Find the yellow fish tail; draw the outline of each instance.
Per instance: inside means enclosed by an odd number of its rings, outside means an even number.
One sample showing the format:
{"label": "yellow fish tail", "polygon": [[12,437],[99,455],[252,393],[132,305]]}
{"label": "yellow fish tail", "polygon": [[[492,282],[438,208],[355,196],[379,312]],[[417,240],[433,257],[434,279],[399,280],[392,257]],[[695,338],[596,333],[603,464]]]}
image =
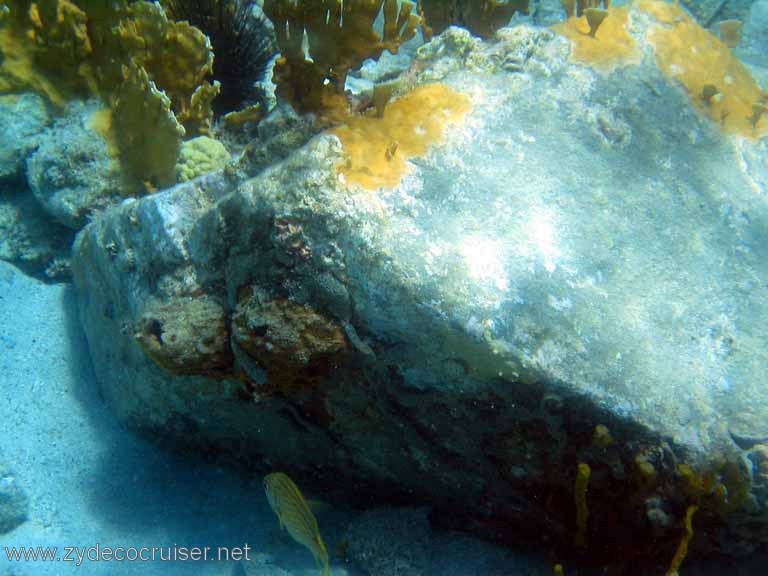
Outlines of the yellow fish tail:
{"label": "yellow fish tail", "polygon": [[322,576],[330,576],[329,557],[322,537],[318,534],[317,542],[318,548],[318,553],[319,561],[322,565]]}

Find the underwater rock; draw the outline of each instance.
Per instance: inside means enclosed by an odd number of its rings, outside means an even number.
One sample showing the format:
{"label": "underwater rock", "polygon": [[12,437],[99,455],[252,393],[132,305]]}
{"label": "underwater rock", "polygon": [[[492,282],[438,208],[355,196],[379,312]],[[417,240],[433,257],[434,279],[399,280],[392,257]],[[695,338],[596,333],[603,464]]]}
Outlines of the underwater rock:
{"label": "underwater rock", "polygon": [[719,20],[735,19],[744,21],[754,4],[761,0],[724,0],[721,4],[721,9],[715,14]]}
{"label": "underwater rock", "polygon": [[549,26],[561,22],[567,15],[564,6],[563,0],[530,0],[530,6],[531,8],[529,12],[533,18],[534,22],[539,25]]}
{"label": "underwater rock", "polygon": [[429,572],[431,533],[428,517],[428,509],[380,509],[367,511],[361,514],[350,524],[344,537],[349,544],[347,551],[350,558],[370,574],[381,576],[420,576]]}
{"label": "underwater rock", "polygon": [[325,381],[332,366],[336,364],[346,347],[346,340],[342,327],[307,306],[288,300],[265,300],[259,290],[244,286],[240,291],[237,304],[232,317],[233,337],[240,351],[265,369],[270,386],[285,392],[295,388],[311,387]]}
{"label": "underwater rock", "polygon": [[0,464],[0,535],[9,532],[26,521],[29,513],[29,506],[28,499],[23,489],[19,486],[15,476],[7,468]]}
{"label": "underwater rock", "polygon": [[103,109],[99,101],[92,100],[86,103],[74,101],[68,105],[66,113],[55,121],[53,126],[40,135],[38,149],[27,159],[27,177],[29,186],[42,206],[55,220],[68,227],[78,229],[85,225],[94,212],[118,201],[123,197],[122,175],[119,160],[111,153],[108,141],[98,132],[98,113]]}
{"label": "underwater rock", "polygon": [[140,317],[135,335],[136,340],[148,356],[164,369],[173,374],[214,374],[230,372],[232,365],[225,311],[220,304],[209,296],[172,298],[161,303],[153,302],[146,304]]}
{"label": "underwater rock", "polygon": [[236,171],[241,179],[254,176],[267,167],[280,161],[307,143],[312,136],[316,135],[318,131],[307,118],[297,115],[289,105],[277,105],[258,125],[258,137],[249,142],[236,162]]}
{"label": "underwater rock", "polygon": [[45,281],[63,281],[69,279],[69,265],[70,247],[74,238],[74,232],[70,229],[51,221],[51,219],[27,188],[10,183],[0,187],[0,259],[13,263],[29,274]]}
{"label": "underwater rock", "polygon": [[[217,451],[255,473],[281,469],[312,490],[381,506],[395,502],[430,503],[433,522],[508,542],[532,542],[578,562],[620,567],[648,565],[654,574],[668,567],[683,534],[686,514],[698,505],[689,553],[745,554],[768,542],[765,491],[753,490],[753,464],[727,431],[738,418],[740,435],[758,434],[768,417],[764,328],[768,320],[767,207],[764,120],[735,135],[724,132],[699,101],[660,68],[646,35],[654,20],[634,6],[630,14],[635,44],[630,59],[605,68],[572,58],[572,41],[551,31],[524,26],[499,30],[494,41],[483,42],[454,27],[418,51],[409,83],[442,83],[428,94],[469,101],[465,115],[451,116],[428,150],[406,157],[400,144],[371,137],[387,121],[357,124],[374,172],[400,167],[394,186],[368,190],[344,181],[349,159],[339,138],[325,133],[267,165],[263,148],[245,182],[218,172],[104,212],[79,233],[72,258],[82,323],[105,395],[121,421],[187,448]],[[232,376],[177,375],[157,365],[131,336],[145,301],[171,302],[180,297],[209,297],[221,303],[231,334],[252,339],[250,355],[235,345]],[[334,337],[317,349],[332,352],[322,366],[287,359],[307,357],[304,337],[271,339],[273,323],[289,331],[304,317]],[[446,116],[434,106],[397,109],[422,137],[427,124]],[[312,385],[280,387],[287,369]],[[606,22],[591,43],[612,29]],[[245,294],[259,296],[245,306]]]}
{"label": "underwater rock", "polygon": [[[722,11],[724,5],[728,3],[728,0],[682,0],[682,3],[701,24],[705,26],[711,24],[713,19]],[[737,0],[737,3],[743,3],[743,0]]]}
{"label": "underwater rock", "polygon": [[739,56],[747,63],[753,65],[760,76],[763,86],[768,78],[768,0],[757,0],[751,7],[742,27],[742,36],[738,51]]}
{"label": "underwater rock", "polygon": [[36,146],[36,138],[44,129],[50,121],[49,113],[41,97],[33,94],[11,95],[0,96],[0,117],[3,121],[0,125],[0,179],[15,177],[21,176],[27,154]]}

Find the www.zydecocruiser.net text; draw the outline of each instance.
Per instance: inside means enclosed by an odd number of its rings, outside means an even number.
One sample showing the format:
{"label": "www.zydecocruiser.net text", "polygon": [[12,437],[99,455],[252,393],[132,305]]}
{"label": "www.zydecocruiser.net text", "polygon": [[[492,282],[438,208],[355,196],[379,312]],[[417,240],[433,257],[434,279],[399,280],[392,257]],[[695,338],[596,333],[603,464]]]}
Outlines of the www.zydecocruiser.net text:
{"label": "www.zydecocruiser.net text", "polygon": [[249,561],[251,548],[247,543],[241,547],[186,547],[178,545],[158,547],[110,547],[98,545],[83,547],[68,546],[58,547],[4,547],[7,561],[28,562],[72,562],[79,566],[86,562],[152,562],[161,561],[165,562],[182,561]]}

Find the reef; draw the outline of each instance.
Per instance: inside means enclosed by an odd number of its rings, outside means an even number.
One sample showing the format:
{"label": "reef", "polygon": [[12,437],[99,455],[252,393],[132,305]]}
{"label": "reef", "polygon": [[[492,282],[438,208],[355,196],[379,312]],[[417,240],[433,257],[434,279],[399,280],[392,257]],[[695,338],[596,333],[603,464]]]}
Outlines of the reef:
{"label": "reef", "polygon": [[0,23],[0,94],[31,91],[43,96],[52,107],[61,110],[71,99],[98,96],[107,103],[113,114],[104,118],[103,132],[109,134],[125,169],[124,196],[175,184],[174,167],[181,138],[208,132],[213,118],[212,103],[220,85],[206,81],[212,70],[213,54],[209,40],[201,31],[186,23],[169,20],[160,6],[152,2],[92,2],[88,0],[10,0],[4,4],[6,13]]}

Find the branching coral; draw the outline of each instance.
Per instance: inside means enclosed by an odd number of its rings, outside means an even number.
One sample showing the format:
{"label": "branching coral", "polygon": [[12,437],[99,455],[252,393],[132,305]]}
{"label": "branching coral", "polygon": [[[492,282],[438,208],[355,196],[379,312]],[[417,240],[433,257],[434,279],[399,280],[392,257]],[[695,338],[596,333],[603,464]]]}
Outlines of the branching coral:
{"label": "branching coral", "polygon": [[586,541],[587,526],[589,514],[587,502],[587,494],[588,486],[591,474],[591,467],[587,464],[582,462],[577,465],[577,473],[574,485],[574,501],[576,508],[576,532],[573,543],[577,546],[584,546]]}
{"label": "branching coral", "polygon": [[124,53],[124,58],[134,65],[144,69],[158,88],[170,98],[173,112],[182,119],[187,119],[190,124],[183,122],[190,136],[208,131],[209,121],[199,116],[207,117],[210,107],[193,112],[192,100],[195,93],[211,93],[212,87],[205,79],[213,70],[213,54],[209,39],[199,30],[186,22],[175,22],[168,19],[160,5],[142,1],[133,3],[127,8],[126,15],[115,29],[116,37],[110,46],[118,42]]}
{"label": "branching coral", "polygon": [[687,555],[689,544],[694,535],[693,524],[692,526],[693,518],[699,507],[695,505],[691,505],[687,508],[684,522],[685,532],[681,538],[680,542],[666,574],[666,576],[678,576],[680,567],[685,559]]}
{"label": "branching coral", "polygon": [[421,0],[419,5],[428,26],[427,35],[438,34],[451,25],[463,26],[473,33],[485,37],[491,37],[496,30],[506,25],[510,20],[515,12],[528,12],[529,0]]}
{"label": "branching coral", "polygon": [[575,16],[579,17],[585,14],[586,10],[600,8],[601,4],[606,10],[610,8],[610,0],[561,0],[561,3],[566,12],[566,13],[569,18]]}
{"label": "branching coral", "polygon": [[125,79],[114,98],[113,128],[119,145],[121,161],[137,181],[143,183],[148,190],[171,185],[176,182],[175,165],[184,131],[183,127],[178,123],[170,108],[170,99],[157,89],[144,69],[136,66],[125,67]]}
{"label": "branching coral", "polygon": [[[400,45],[414,36],[420,19],[414,12],[414,2],[403,1],[398,10],[397,0],[346,0],[343,4],[338,0],[265,0],[264,11],[274,24],[281,55],[275,66],[274,80],[278,87],[277,93],[288,101],[301,113],[315,112],[331,118],[344,116],[348,110],[344,91],[346,78],[349,71],[360,67],[365,59],[378,58],[385,49],[396,54]],[[383,8],[384,31],[383,38],[374,29],[374,21]],[[303,46],[305,35],[308,43],[307,55]]]}
{"label": "branching coral", "polygon": [[93,48],[86,27],[87,15],[79,7],[68,0],[42,0],[35,2],[28,0],[10,0],[5,5],[7,10],[0,29],[0,93],[6,93],[32,90],[44,96],[57,107],[62,107],[71,94],[85,94],[92,83],[93,71],[89,63]]}
{"label": "branching coral", "polygon": [[[0,23],[0,92],[34,91],[44,96],[56,107],[62,107],[70,98],[95,94],[101,96],[113,109],[109,119],[114,126],[103,126],[103,131],[111,134],[132,182],[129,188],[135,188],[137,183],[145,182],[150,189],[173,183],[175,157],[184,131],[178,123],[183,123],[188,136],[207,132],[212,119],[211,105],[219,87],[204,80],[212,71],[213,55],[207,36],[187,23],[169,21],[159,4],[143,1],[129,3],[125,0],[6,0],[7,12]],[[167,143],[168,149],[156,155],[153,151],[152,142]],[[147,122],[152,118],[161,120],[152,128]],[[142,108],[154,112],[146,117],[141,115]],[[129,104],[131,96],[140,100]],[[160,94],[169,101],[158,100]]]}

